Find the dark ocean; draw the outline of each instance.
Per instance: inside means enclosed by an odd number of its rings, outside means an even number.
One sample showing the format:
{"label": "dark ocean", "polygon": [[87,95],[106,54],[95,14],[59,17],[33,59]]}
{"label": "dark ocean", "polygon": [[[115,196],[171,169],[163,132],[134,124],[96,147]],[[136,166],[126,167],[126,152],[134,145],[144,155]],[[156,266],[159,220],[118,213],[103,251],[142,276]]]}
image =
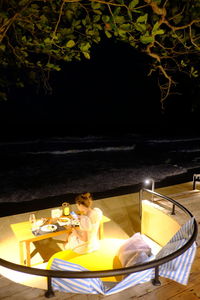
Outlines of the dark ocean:
{"label": "dark ocean", "polygon": [[153,178],[157,184],[168,178],[174,178],[182,174],[183,176],[189,172],[200,172],[200,137],[184,137],[176,136],[159,138],[161,137],[146,136],[138,134],[126,134],[119,136],[110,136],[56,137],[28,139],[23,139],[16,141],[5,141],[0,143],[0,203],[15,203],[32,201],[32,203],[37,200],[56,196],[79,193],[87,191],[94,193],[104,192],[115,189],[137,185],[144,181],[148,177]]}

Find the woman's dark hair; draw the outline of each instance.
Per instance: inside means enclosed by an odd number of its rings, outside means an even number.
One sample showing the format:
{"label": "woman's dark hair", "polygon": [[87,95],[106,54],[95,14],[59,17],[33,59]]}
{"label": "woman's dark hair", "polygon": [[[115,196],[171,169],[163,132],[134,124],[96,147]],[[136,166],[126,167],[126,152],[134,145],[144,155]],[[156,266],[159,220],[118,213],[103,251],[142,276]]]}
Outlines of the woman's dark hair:
{"label": "woman's dark hair", "polygon": [[92,195],[88,192],[84,193],[83,193],[79,195],[75,198],[75,202],[80,205],[81,204],[88,208],[91,207],[93,200],[93,199]]}

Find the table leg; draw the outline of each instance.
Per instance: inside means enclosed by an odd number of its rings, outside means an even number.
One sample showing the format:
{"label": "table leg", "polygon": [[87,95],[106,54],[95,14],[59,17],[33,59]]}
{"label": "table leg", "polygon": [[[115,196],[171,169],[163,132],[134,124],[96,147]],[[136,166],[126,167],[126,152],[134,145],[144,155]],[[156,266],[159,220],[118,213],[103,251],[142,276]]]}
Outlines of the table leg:
{"label": "table leg", "polygon": [[24,265],[24,255],[23,242],[19,242],[19,248],[20,262],[21,265]]}
{"label": "table leg", "polygon": [[26,265],[30,267],[31,266],[31,262],[30,247],[30,242],[28,241],[26,241]]}

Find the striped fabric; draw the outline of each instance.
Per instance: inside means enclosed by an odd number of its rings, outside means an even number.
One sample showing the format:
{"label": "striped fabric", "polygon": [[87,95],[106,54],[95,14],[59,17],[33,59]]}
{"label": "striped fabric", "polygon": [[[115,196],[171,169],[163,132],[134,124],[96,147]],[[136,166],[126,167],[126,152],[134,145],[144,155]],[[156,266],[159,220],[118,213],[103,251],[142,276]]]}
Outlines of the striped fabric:
{"label": "striped fabric", "polygon": [[[97,278],[74,279],[72,278],[53,278],[52,283],[53,289],[63,291],[70,293],[89,294],[95,294],[110,295],[116,293],[133,286],[137,284],[144,283],[154,278],[154,269],[149,269],[147,270],[130,274],[121,281],[111,288],[107,288],[101,280]],[[193,261],[195,257],[196,249],[196,244],[195,241],[188,250],[178,257],[164,264],[159,267],[159,275],[176,281],[182,284],[187,284],[189,277],[190,271]],[[161,250],[157,255],[156,259],[164,257],[169,254],[174,252],[178,249],[184,245],[191,236],[193,229],[194,219],[190,219],[187,223],[183,225],[180,229],[166,245]],[[51,269],[55,270],[78,271],[82,271],[87,270],[79,265],[75,264],[59,259],[54,258]]]}
{"label": "striped fabric", "polygon": [[[52,281],[52,286],[54,290],[58,290],[72,293],[89,294],[96,294],[100,293],[101,294],[104,289],[103,284],[103,283],[100,279],[96,278],[76,278],[78,279],[72,278],[53,278]],[[88,271],[88,270],[81,266],[77,264],[72,263],[59,259],[54,259],[52,264],[51,269],[55,270],[70,271]]]}
{"label": "striped fabric", "polygon": [[[178,257],[166,263],[159,267],[159,272],[160,276],[166,277],[173,280],[185,285],[188,283],[189,276],[192,264],[194,260],[196,252],[196,242],[194,242],[190,248]],[[168,243],[168,244],[164,246],[156,256],[156,259],[164,257],[174,252],[179,249],[184,245],[185,245],[188,240],[191,236],[193,232],[194,226],[194,218],[191,218],[188,222],[183,225],[180,229],[172,238]]]}

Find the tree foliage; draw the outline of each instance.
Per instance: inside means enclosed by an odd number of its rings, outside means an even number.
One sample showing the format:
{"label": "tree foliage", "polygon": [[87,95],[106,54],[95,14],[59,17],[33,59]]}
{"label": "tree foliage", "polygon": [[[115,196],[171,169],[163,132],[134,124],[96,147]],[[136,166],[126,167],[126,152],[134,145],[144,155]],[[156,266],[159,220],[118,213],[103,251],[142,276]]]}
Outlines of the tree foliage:
{"label": "tree foliage", "polygon": [[104,36],[108,38],[123,41],[139,51],[147,54],[151,59],[148,67],[149,75],[156,70],[161,94],[161,102],[163,102],[171,92],[175,91],[175,76],[177,72],[183,72],[194,78],[199,76],[198,66],[200,61],[200,36],[199,32],[200,24],[200,0],[70,0],[2,0],[0,7],[0,75],[1,97],[6,99],[6,93],[12,83],[22,87],[27,78],[33,82],[43,82],[48,90],[48,79],[51,71],[58,71],[62,68],[63,62],[68,62],[75,60],[90,59],[92,46],[101,42]]}

